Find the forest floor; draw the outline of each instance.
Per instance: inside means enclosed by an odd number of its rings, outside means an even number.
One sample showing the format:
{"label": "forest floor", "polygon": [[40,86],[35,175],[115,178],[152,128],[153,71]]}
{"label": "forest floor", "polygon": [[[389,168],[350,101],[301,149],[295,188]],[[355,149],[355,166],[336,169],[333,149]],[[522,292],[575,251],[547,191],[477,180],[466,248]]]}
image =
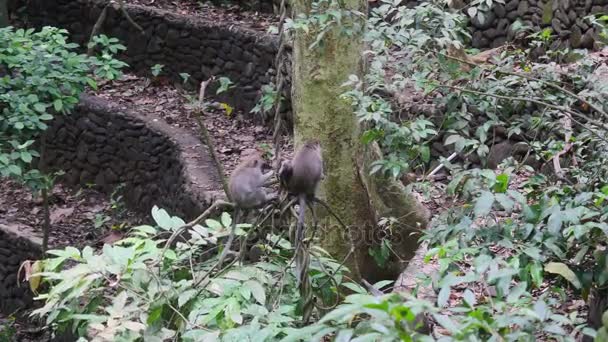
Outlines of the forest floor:
{"label": "forest floor", "polygon": [[[120,80],[100,83],[97,91],[90,93],[120,105],[124,108],[136,108],[137,112],[152,120],[161,120],[174,127],[183,129],[195,136],[201,136],[201,131],[193,111],[190,107],[189,97],[197,96],[195,92],[189,92],[164,81],[157,81],[132,74],[125,74]],[[222,108],[220,104],[211,101],[203,114],[202,118],[215,146],[215,150],[227,176],[235,169],[241,158],[257,150],[269,156],[274,152],[272,123],[265,123],[250,113],[244,113],[235,109],[230,114]],[[290,158],[293,151],[292,141],[288,137],[283,140],[281,148],[281,158]],[[200,148],[206,148],[202,143]]]}
{"label": "forest floor", "polygon": [[278,16],[270,13],[264,13],[253,11],[245,10],[236,5],[230,5],[226,4],[219,7],[212,5],[209,1],[205,2],[198,0],[130,0],[129,5],[138,5],[156,8],[169,11],[176,14],[185,15],[192,15],[211,19],[215,22],[219,23],[223,23],[265,32],[272,26],[278,24]]}

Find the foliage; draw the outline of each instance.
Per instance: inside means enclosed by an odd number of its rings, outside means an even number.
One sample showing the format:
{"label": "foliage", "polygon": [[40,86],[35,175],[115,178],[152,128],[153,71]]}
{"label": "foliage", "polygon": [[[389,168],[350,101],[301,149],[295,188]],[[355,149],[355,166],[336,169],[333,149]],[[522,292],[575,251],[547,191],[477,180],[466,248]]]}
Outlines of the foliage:
{"label": "foliage", "polygon": [[597,36],[598,36],[600,41],[604,46],[608,45],[608,14],[600,14],[596,15],[591,15],[585,18],[592,26],[597,28],[598,32]]}
{"label": "foliage", "polygon": [[67,114],[74,108],[86,86],[96,88],[96,83],[91,73],[99,77],[114,79],[120,74],[118,69],[126,65],[111,58],[112,54],[125,48],[114,39],[103,36],[96,37],[92,44],[99,45],[101,49],[100,57],[90,57],[75,52],[77,45],[67,42],[67,31],[46,26],[37,32],[33,30],[15,30],[11,27],[0,29],[0,97],[0,177],[12,176],[25,181],[33,187],[43,187],[50,181],[31,165],[32,161],[40,155],[34,144],[35,139],[47,128],[47,123],[57,114]]}
{"label": "foliage", "polygon": [[9,318],[10,322],[6,322],[1,326],[0,327],[0,342],[8,342],[13,341],[15,340],[17,331],[14,325],[14,318],[10,317],[12,318]]}
{"label": "foliage", "polygon": [[151,67],[151,72],[154,77],[158,77],[161,73],[164,68],[164,65],[160,64],[156,64]]}
{"label": "foliage", "polygon": [[[82,337],[122,341],[158,341],[179,336],[182,341],[254,339],[259,340],[275,339],[294,327],[298,317],[298,295],[290,259],[294,250],[289,242],[277,236],[270,236],[268,240],[259,242],[268,255],[261,262],[237,265],[214,274],[209,274],[217,262],[216,247],[229,233],[232,218],[224,212],[219,220],[207,219],[203,225],[194,225],[188,232],[189,240],[165,249],[165,240],[156,237],[170,235],[185,224],[181,219],[169,215],[166,211],[155,207],[151,212],[156,224],[134,227],[127,238],[112,245],[105,245],[98,255],[89,246],[80,251],[72,247],[48,252],[52,257],[44,261],[44,270],[41,274],[51,288],[39,296],[46,304],[33,314],[46,317],[47,324],[60,331],[72,330]],[[311,265],[311,276],[317,285],[327,283],[327,271],[340,283],[339,263],[328,259],[322,251]],[[252,225],[238,224],[237,234],[243,236]],[[323,288],[331,293],[332,289],[327,286]]]}
{"label": "foliage", "polygon": [[[472,167],[466,159],[464,164],[444,163],[453,175],[446,191],[459,203],[438,216],[422,238],[430,244],[426,260],[439,264],[439,270],[417,285],[432,285],[439,292],[437,302],[425,309],[448,334],[441,341],[499,340],[514,341],[531,339],[540,334],[550,340],[573,341],[578,333],[593,334],[577,311],[565,312],[561,306],[571,292],[585,299],[591,288],[605,288],[608,277],[605,249],[608,239],[606,196],[607,147],[605,119],[606,81],[592,75],[599,63],[581,51],[581,60],[567,66],[534,63],[530,57],[533,48],[505,50],[487,66],[470,65],[453,51],[461,49],[467,43],[466,20],[462,15],[443,10],[442,6],[431,2],[409,9],[387,0],[373,11],[368,24],[369,70],[363,81],[352,76],[344,85],[350,89],[343,96],[352,101],[357,115],[366,129],[362,138],[364,143],[378,142],[386,155],[372,165],[371,172],[382,172],[396,178],[409,171],[424,171],[429,162],[429,146],[436,141],[464,156],[476,155],[484,164],[494,143],[496,128],[504,128],[509,137],[516,137],[531,149],[529,154],[543,164],[558,158],[562,164],[560,177],[549,177],[521,165],[514,159],[505,161],[502,173]],[[375,328],[365,332],[352,330],[363,323],[341,325],[337,319],[329,324],[339,334],[373,339],[374,334],[399,334],[402,325],[383,323],[386,318],[372,315],[364,319],[365,325]],[[419,115],[400,112],[399,96],[413,91],[431,101],[441,115]],[[518,187],[511,182],[515,178],[527,178],[526,182]],[[533,39],[550,41],[551,36],[546,32]],[[307,329],[327,327],[325,319]],[[406,300],[400,304],[411,310],[413,304]],[[428,338],[410,336],[402,339],[424,340]],[[589,108],[589,103],[597,105],[600,111]],[[343,309],[343,318],[350,314],[349,309]]]}
{"label": "foliage", "polygon": [[260,98],[254,107],[250,112],[260,116],[264,118],[268,116],[271,110],[279,100],[279,95],[277,91],[274,84],[268,84],[261,87],[262,94]]}

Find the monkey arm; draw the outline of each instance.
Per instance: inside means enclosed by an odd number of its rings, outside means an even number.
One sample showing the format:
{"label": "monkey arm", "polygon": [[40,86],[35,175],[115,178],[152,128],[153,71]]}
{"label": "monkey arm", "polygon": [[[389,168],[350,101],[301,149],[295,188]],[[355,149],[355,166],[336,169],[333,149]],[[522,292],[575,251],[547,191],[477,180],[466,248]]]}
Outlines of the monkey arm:
{"label": "monkey arm", "polygon": [[274,175],[274,171],[271,170],[264,174],[262,174],[262,184],[264,184]]}

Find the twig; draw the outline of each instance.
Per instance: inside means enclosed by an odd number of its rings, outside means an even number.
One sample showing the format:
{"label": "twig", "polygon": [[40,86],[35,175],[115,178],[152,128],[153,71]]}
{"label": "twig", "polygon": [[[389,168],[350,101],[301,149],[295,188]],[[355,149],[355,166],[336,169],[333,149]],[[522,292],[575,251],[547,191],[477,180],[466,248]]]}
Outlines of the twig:
{"label": "twig", "polygon": [[[93,27],[89,39],[89,43],[91,43],[94,37],[98,35],[105,20],[107,16],[107,8],[111,5],[113,1],[109,1],[104,7]],[[124,1],[122,0],[117,0],[119,9],[123,15],[131,25],[137,29],[142,35],[146,35],[144,29],[134,21],[125,8]],[[87,47],[87,56],[93,56],[94,46]]]}
{"label": "twig", "polygon": [[[93,27],[89,38],[89,44],[91,44],[95,36],[98,35],[105,20],[107,15],[107,10],[110,3],[108,2],[104,7]],[[94,47],[93,45],[90,45],[87,50],[87,56],[91,56],[93,55]]]}
{"label": "twig", "polygon": [[208,84],[214,80],[214,77],[212,77],[206,81],[202,81],[200,85],[199,97],[198,102],[198,106],[195,106],[194,114],[200,129],[203,142],[207,145],[210,154],[212,158],[220,177],[223,187],[223,189],[228,199],[228,200],[232,200],[229,191],[227,179],[222,165],[216,153],[213,141],[206,127],[202,118],[202,115],[204,111],[204,100],[205,90]]}
{"label": "twig", "polygon": [[165,253],[168,248],[181,233],[186,229],[191,228],[197,224],[202,220],[208,217],[216,208],[223,207],[232,207],[235,205],[232,203],[219,200],[216,201],[200,215],[196,218],[188,223],[176,229],[166,242],[158,260],[150,266],[157,266],[161,261]]}
{"label": "twig", "polygon": [[125,8],[124,1],[122,0],[117,0],[118,3],[121,11],[123,15],[131,25],[135,27],[136,29],[140,31],[143,36],[145,33],[144,29],[134,21],[126,10]]}

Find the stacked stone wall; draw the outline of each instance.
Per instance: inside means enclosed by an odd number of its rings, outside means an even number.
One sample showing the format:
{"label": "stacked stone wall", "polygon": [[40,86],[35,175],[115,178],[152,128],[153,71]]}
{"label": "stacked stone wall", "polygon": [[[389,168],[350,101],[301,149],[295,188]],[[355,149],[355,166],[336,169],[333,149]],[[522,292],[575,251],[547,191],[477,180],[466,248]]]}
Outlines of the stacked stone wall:
{"label": "stacked stone wall", "polygon": [[[230,91],[216,96],[217,100],[224,101],[241,110],[249,111],[254,107],[261,95],[262,86],[269,83],[275,74],[274,61],[278,48],[278,39],[276,35],[237,26],[230,23],[213,22],[192,15],[182,15],[159,9],[135,5],[127,5],[126,9],[135,22],[145,30],[144,34],[137,30],[120,11],[112,6],[108,7],[107,16],[99,32],[119,39],[128,49],[120,58],[129,64],[132,70],[149,75],[151,67],[157,64],[164,65],[163,72],[177,82],[183,81],[179,73],[187,73],[191,76],[190,84],[197,86],[200,82],[213,76],[230,78],[235,85]],[[48,25],[64,28],[69,31],[73,41],[82,45],[87,43],[94,25],[108,0],[30,0],[27,4],[26,13],[30,25],[37,27]],[[211,95],[215,95],[216,83],[207,92]],[[289,85],[283,95],[290,99]],[[290,74],[288,65],[284,71],[285,76]],[[289,112],[289,104],[283,110]]]}
{"label": "stacked stone wall", "polygon": [[21,264],[27,260],[38,260],[41,254],[41,239],[25,227],[14,225],[11,226],[0,224],[0,312],[7,315],[15,313],[22,314],[24,309],[32,306],[33,302],[33,295],[27,283],[23,281],[23,273],[21,279],[18,279],[18,272]]}
{"label": "stacked stone wall", "polygon": [[68,184],[84,186],[91,184],[107,192],[111,191],[121,184],[125,185],[124,198],[130,207],[146,213],[155,205],[168,209],[173,214],[189,219],[197,217],[221,192],[219,176],[205,148],[196,137],[180,132],[175,128],[132,111],[128,111],[95,97],[84,96],[74,113],[54,119],[46,134],[45,164],[52,170],[66,170],[61,180]]}
{"label": "stacked stone wall", "polygon": [[587,15],[604,13],[608,15],[608,0],[507,0],[503,5],[494,1],[492,10],[486,13],[485,19],[482,23],[477,17],[471,21],[472,45],[478,48],[496,47],[514,39],[516,34],[514,23],[518,20],[522,24],[531,28],[533,32],[539,32],[547,28],[551,28],[552,32],[556,37],[551,48],[555,49],[562,48],[597,48],[596,43],[600,41],[600,29],[592,26],[584,19]]}

